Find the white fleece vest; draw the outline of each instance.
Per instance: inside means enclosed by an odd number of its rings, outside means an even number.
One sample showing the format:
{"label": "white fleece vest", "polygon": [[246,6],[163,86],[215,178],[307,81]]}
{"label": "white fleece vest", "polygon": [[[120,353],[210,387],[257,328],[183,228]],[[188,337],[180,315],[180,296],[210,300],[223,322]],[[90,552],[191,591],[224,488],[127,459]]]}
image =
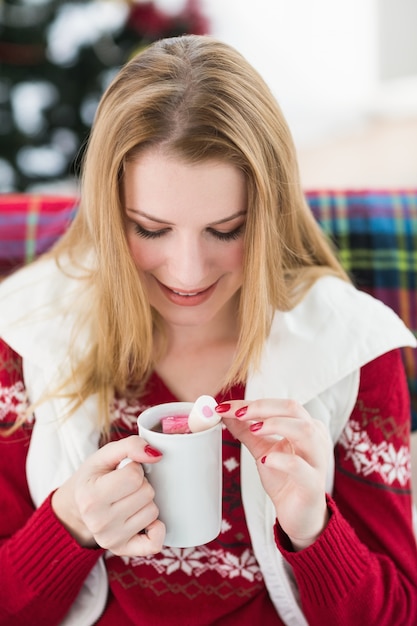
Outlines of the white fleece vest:
{"label": "white fleece vest", "polygon": [[[288,313],[276,312],[270,336],[265,345],[260,368],[248,377],[245,398],[278,397],[295,399],[304,405],[312,416],[325,422],[335,443],[339,437],[353,408],[358,392],[360,366],[396,347],[417,345],[414,336],[388,307],[333,276],[318,280],[300,304]],[[23,357],[25,385],[31,401],[36,400],[51,383],[68,370],[68,346],[73,340],[71,311],[81,302],[77,281],[67,277],[59,271],[52,260],[35,263],[0,284],[0,334],[11,347]],[[35,505],[39,506],[53,489],[61,485],[98,446],[99,435],[95,428],[96,398],[91,396],[70,420],[58,422],[65,410],[65,401],[58,399],[38,407],[27,462],[28,485]],[[246,449],[242,446],[241,464],[242,498],[254,550],[272,600],[283,620],[289,626],[308,626],[298,603],[297,593],[291,573],[275,545],[272,531],[275,515],[272,504],[262,488],[254,460]],[[88,577],[74,605],[62,624],[66,626],[90,626],[98,619],[105,606],[108,584],[104,563],[101,559]],[[328,491],[332,492],[334,467],[331,463],[327,484]],[[78,337],[78,348],[81,352],[88,343],[88,337]]]}

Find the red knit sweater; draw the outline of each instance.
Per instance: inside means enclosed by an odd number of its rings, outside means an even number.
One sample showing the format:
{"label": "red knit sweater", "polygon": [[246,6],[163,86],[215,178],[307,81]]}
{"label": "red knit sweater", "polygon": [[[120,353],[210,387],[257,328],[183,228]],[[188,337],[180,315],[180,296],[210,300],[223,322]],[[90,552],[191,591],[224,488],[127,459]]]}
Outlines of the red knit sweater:
{"label": "red knit sweater", "polygon": [[[28,490],[25,474],[25,462],[33,425],[29,421],[8,437],[0,437],[0,625],[58,625],[75,598],[86,576],[99,557],[104,555],[109,577],[109,597],[105,611],[97,623],[101,626],[137,625],[150,626],[251,626],[258,624],[269,626],[283,624],[268,596],[260,569],[252,551],[240,496],[240,444],[223,429],[223,463],[224,485],[222,531],[217,539],[206,545],[187,549],[164,548],[160,554],[146,558],[120,558],[105,554],[103,550],[81,548],[54,516],[49,498],[35,511]],[[411,524],[410,461],[408,442],[410,421],[408,393],[399,351],[393,351],[363,367],[357,404],[335,449],[336,467],[333,497],[328,498],[331,515],[329,524],[315,544],[295,554],[277,522],[275,530],[277,547],[292,568],[298,585],[303,611],[311,626],[411,626],[417,624],[417,552]],[[26,405],[20,358],[0,341],[0,427],[4,431],[15,421],[17,412]],[[115,399],[113,440],[136,432],[136,417],[145,406],[176,400],[156,374],[150,381],[146,398],[134,405]],[[242,397],[243,389],[235,387],[229,396],[222,396],[221,400]]]}

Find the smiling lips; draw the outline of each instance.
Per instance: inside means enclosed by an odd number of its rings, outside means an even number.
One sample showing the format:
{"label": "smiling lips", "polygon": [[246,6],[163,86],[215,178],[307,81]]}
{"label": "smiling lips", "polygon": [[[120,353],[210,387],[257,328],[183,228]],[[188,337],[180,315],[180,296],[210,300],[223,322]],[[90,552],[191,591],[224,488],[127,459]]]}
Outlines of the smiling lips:
{"label": "smiling lips", "polygon": [[173,303],[182,306],[197,306],[209,299],[216,287],[217,281],[209,287],[201,291],[187,292],[171,289],[156,279],[158,285],[166,298]]}

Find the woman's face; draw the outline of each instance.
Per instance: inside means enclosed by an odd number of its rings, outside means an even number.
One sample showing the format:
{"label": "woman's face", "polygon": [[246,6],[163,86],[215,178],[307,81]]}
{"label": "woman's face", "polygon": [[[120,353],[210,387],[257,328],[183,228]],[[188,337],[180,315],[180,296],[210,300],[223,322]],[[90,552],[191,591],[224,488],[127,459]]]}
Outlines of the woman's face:
{"label": "woman's face", "polygon": [[160,148],[150,148],[126,165],[123,185],[127,226],[128,245],[138,271],[144,280],[151,304],[169,325],[200,326],[235,317],[237,294],[242,284],[243,268],[243,239],[247,206],[245,179],[241,171],[229,164],[212,160],[197,164],[191,164],[166,154]]}

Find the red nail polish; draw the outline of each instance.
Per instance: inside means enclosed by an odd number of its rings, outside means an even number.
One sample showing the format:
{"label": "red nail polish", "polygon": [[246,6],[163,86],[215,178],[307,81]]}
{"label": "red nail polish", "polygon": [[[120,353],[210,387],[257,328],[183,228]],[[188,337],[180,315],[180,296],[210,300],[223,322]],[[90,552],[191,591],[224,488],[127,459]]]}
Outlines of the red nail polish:
{"label": "red nail polish", "polygon": [[149,456],[156,457],[162,456],[162,453],[158,450],[147,444],[144,449],[145,453],[149,455]]}
{"label": "red nail polish", "polygon": [[243,417],[246,414],[248,407],[249,406],[245,406],[240,408],[235,412],[235,416],[239,418],[239,417]]}
{"label": "red nail polish", "polygon": [[228,412],[230,410],[231,406],[229,403],[221,403],[216,406],[215,409],[216,412],[221,414],[222,413]]}
{"label": "red nail polish", "polygon": [[250,431],[255,432],[261,429],[263,425],[263,422],[258,422],[251,424],[249,428]]}
{"label": "red nail polish", "polygon": [[266,460],[267,456],[266,458],[266,455],[261,458],[261,463],[264,464]]}

